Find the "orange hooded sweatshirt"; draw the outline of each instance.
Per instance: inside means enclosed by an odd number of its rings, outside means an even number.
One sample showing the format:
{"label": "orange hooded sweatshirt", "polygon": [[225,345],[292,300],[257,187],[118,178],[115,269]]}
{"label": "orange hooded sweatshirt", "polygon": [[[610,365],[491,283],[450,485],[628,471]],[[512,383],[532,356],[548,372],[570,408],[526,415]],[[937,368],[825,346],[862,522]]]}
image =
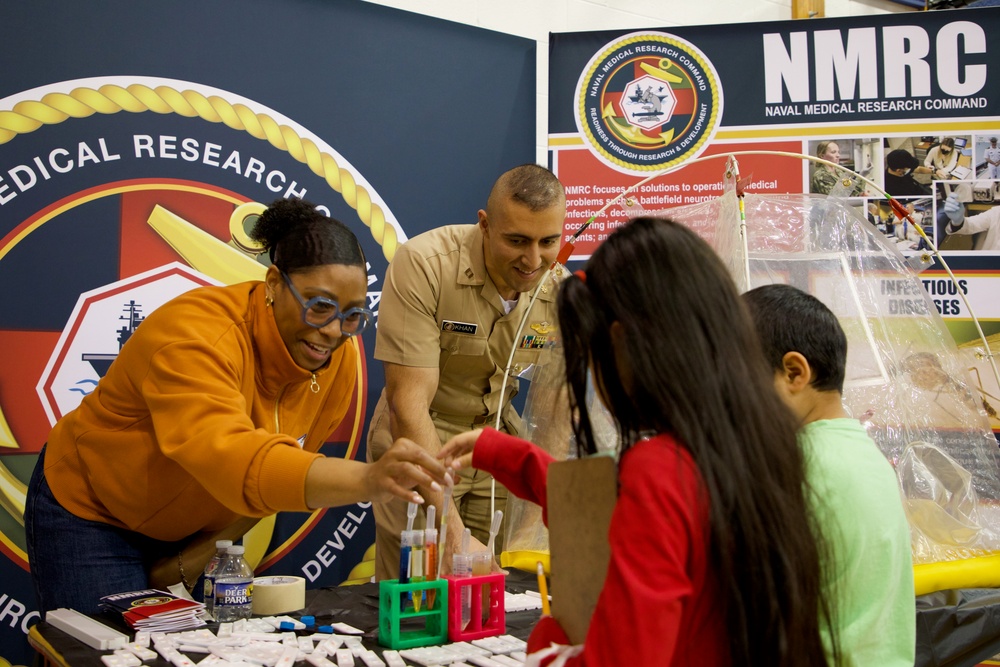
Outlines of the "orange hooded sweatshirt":
{"label": "orange hooded sweatshirt", "polygon": [[[250,282],[226,287],[204,287],[187,292],[156,309],[137,328],[94,391],[54,426],[45,450],[45,476],[61,506],[79,517],[129,529],[159,540],[176,541],[200,531],[221,529],[241,516],[265,516],[280,511],[308,511],[304,495],[306,472],[348,409],[357,380],[360,352],[357,341],[350,338],[333,353],[327,366],[313,373],[295,364],[281,338],[271,312],[264,304],[264,283]],[[310,389],[314,376],[319,392]]]}

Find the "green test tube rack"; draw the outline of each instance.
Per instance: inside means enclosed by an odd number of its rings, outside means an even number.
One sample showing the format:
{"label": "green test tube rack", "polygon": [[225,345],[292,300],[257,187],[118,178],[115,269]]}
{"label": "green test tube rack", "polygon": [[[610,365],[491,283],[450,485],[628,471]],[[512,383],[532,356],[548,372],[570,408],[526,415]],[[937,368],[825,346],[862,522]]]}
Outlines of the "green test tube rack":
{"label": "green test tube rack", "polygon": [[[412,582],[401,585],[397,580],[383,580],[379,582],[379,626],[378,641],[380,645],[393,649],[401,649],[443,644],[448,640],[448,579],[441,578],[433,581]],[[411,595],[423,596],[426,591],[437,591],[434,609],[426,609],[426,602],[419,611],[415,611],[409,601]]]}

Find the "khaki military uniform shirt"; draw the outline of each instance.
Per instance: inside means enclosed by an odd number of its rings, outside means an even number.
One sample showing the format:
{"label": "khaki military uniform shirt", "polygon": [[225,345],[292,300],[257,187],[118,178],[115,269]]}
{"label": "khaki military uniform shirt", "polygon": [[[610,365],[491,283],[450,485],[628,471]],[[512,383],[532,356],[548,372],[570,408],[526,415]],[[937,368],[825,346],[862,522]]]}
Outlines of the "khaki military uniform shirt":
{"label": "khaki military uniform shirt", "polygon": [[[463,425],[492,423],[501,403],[501,386],[516,331],[530,301],[530,293],[523,293],[510,313],[505,315],[503,301],[487,272],[483,251],[483,238],[479,225],[457,225],[438,228],[415,237],[399,248],[389,267],[381,300],[374,358],[404,366],[440,368],[439,386],[430,406],[434,420]],[[543,286],[519,337],[506,388],[505,408],[519,386],[516,378],[538,361],[539,351],[556,331],[555,299],[557,283],[566,273],[559,265]],[[509,431],[518,432],[518,419],[512,408],[504,410],[504,421]]]}

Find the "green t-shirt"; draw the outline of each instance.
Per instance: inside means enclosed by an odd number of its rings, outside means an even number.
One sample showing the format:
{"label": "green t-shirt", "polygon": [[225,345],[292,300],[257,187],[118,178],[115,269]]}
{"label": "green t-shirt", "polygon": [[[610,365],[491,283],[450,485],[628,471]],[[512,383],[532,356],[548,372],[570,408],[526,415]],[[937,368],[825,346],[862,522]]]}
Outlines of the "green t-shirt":
{"label": "green t-shirt", "polygon": [[843,665],[879,667],[913,666],[915,659],[915,598],[909,525],[906,519],[895,471],[857,420],[844,418],[812,422],[801,428],[798,437],[806,458],[807,478],[812,489],[814,510],[833,553],[833,563],[824,564],[825,585],[833,594]]}

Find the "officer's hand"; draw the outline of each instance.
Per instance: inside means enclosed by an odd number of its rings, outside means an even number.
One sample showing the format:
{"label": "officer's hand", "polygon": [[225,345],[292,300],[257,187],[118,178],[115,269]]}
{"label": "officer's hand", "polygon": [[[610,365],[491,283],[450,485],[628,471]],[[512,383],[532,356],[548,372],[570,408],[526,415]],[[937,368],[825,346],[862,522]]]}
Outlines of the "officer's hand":
{"label": "officer's hand", "polygon": [[943,208],[951,223],[952,227],[959,227],[964,223],[965,215],[964,206],[960,203],[955,195],[951,193],[945,201]]}

